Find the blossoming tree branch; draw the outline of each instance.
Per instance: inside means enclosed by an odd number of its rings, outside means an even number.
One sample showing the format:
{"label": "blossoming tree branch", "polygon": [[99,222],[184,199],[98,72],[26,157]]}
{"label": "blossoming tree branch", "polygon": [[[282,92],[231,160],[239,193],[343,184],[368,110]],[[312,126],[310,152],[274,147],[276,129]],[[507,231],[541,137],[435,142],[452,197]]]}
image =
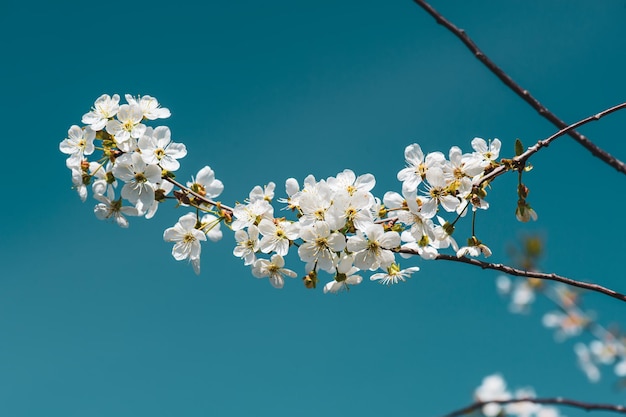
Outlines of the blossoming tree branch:
{"label": "blossoming tree branch", "polygon": [[[331,276],[324,286],[324,292],[336,292],[361,283],[363,274],[373,272],[369,278],[384,284],[396,284],[419,270],[417,266],[401,269],[396,256],[419,256],[426,260],[455,260],[516,275],[555,280],[608,295],[626,302],[625,295],[598,285],[574,280],[556,275],[517,270],[503,265],[471,261],[468,257],[491,256],[492,250],[478,238],[474,223],[477,214],[488,209],[487,193],[490,182],[506,172],[515,172],[518,176],[516,219],[525,222],[538,217],[527,201],[528,191],[521,178],[529,168],[527,161],[532,155],[575,128],[626,107],[626,103],[610,108],[567,127],[526,149],[518,139],[514,145],[515,157],[500,159],[501,141],[475,138],[471,141],[473,152],[464,152],[455,145],[446,154],[440,151],[425,153],[417,143],[405,148],[406,167],[399,170],[397,177],[402,184],[401,192],[389,191],[380,198],[371,194],[376,182],[372,174],[357,175],[350,170],[345,170],[334,177],[318,180],[311,176],[305,178],[302,187],[294,177],[286,180],[286,196],[277,200],[287,217],[275,216],[275,183],[253,187],[244,202],[230,207],[215,200],[223,190],[223,185],[208,165],[185,185],[175,179],[175,171],[180,168],[179,160],[188,154],[185,145],[173,141],[168,126],[149,127],[148,122],[169,117],[171,111],[160,106],[156,98],[125,96],[127,102],[120,105],[120,96],[104,94],[96,100],[91,110],[82,116],[82,126],[72,125],[59,149],[68,156],[65,164],[71,171],[74,186],[82,200],[86,201],[89,185],[98,203],[93,211],[99,219],[112,219],[123,228],[128,226],[127,216],[153,217],[161,204],[170,199],[191,210],[164,232],[164,240],[174,243],[172,254],[176,260],[188,260],[196,273],[200,273],[201,242],[221,240],[223,223],[234,232],[236,243],[233,254],[243,260],[256,278],[267,278],[274,287],[282,289],[285,277],[295,277],[298,273],[285,267],[285,256],[293,249],[304,264],[304,284],[310,288],[316,288],[322,272]],[[460,247],[453,236],[457,223],[467,216],[472,219],[472,233]],[[454,255],[439,253],[450,249]]]}
{"label": "blossoming tree branch", "polygon": [[[529,191],[522,177],[531,169],[529,158],[565,134],[571,136],[603,161],[621,172],[626,173],[624,164],[579,133],[575,129],[626,107],[624,102],[568,126],[518,85],[483,53],[468,36],[422,0],[413,0],[455,35],[501,80],[560,130],[526,148],[519,139],[504,146],[499,139],[487,140],[477,137],[470,141],[471,151],[458,146],[426,152],[416,143],[407,146],[404,153],[406,165],[398,169],[399,191],[386,191],[382,196],[374,196],[375,177],[370,173],[359,175],[348,169],[323,180],[310,175],[301,182],[294,178],[286,179],[284,195],[275,198],[276,183],[255,186],[241,202],[229,206],[217,200],[225,187],[209,166],[202,167],[194,177],[182,182],[175,176],[182,158],[188,154],[186,146],[173,140],[171,130],[156,121],[170,117],[170,111],[151,96],[124,96],[103,94],[81,118],[81,124],[72,125],[60,146],[72,175],[72,182],[82,201],[86,201],[90,190],[97,202],[93,211],[100,220],[110,219],[122,227],[129,227],[128,217],[139,216],[151,219],[162,204],[171,201],[186,211],[173,226],[163,232],[164,241],[173,242],[172,255],[178,261],[187,260],[196,273],[200,273],[202,245],[208,240],[215,242],[221,239],[223,228],[232,229],[236,243],[233,252],[256,278],[267,278],[272,286],[282,289],[286,278],[295,278],[300,270],[306,288],[322,286],[325,293],[336,293],[360,284],[364,278],[386,285],[399,284],[420,269],[416,266],[400,268],[400,258],[453,261],[540,281],[551,281],[600,293],[625,302],[626,295],[598,284],[477,259],[491,257],[492,251],[475,228],[475,219],[489,209],[488,194],[490,183],[507,172],[518,177],[515,218],[523,223],[538,218],[528,200]],[[487,416],[516,415],[557,416],[558,412],[551,405],[565,405],[592,410],[605,410],[624,413],[623,407],[560,399],[537,399],[532,392],[509,393],[501,376],[491,375],[475,390],[476,403],[449,415],[459,415],[479,409]],[[471,233],[458,244],[455,230],[461,221],[471,222]],[[626,376],[626,352],[623,344],[616,343],[611,361],[621,358]],[[303,265],[287,267],[285,259],[289,253],[295,253]]]}

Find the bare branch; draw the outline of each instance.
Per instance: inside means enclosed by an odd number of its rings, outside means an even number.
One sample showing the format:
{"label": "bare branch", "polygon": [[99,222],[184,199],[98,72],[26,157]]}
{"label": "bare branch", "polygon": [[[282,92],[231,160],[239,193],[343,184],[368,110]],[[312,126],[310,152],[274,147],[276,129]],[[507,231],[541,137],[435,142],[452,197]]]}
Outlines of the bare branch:
{"label": "bare branch", "polygon": [[529,402],[536,404],[544,404],[565,406],[583,409],[587,411],[597,410],[615,412],[615,413],[626,414],[626,407],[620,405],[588,403],[559,397],[554,398],[524,398],[505,400],[497,400],[485,402],[478,401],[468,406],[445,415],[444,417],[456,417],[468,414],[483,407],[484,405],[492,403],[504,405],[512,403]]}
{"label": "bare branch", "polygon": [[[479,60],[495,75],[506,85],[538,112],[542,116],[552,123],[560,129],[566,128],[567,124],[550,111],[535,98],[531,95],[529,91],[524,89],[484,54],[467,34],[464,30],[459,28],[445,18],[424,0],[414,0],[415,3],[421,7],[435,19],[437,23],[443,26],[459,38],[474,55]],[[579,143],[590,151],[590,153],[623,174],[626,174],[626,164],[600,148],[583,135],[573,129],[566,132]]]}
{"label": "bare branch", "polygon": [[[621,104],[614,106],[594,115],[590,116],[564,128],[547,138],[539,141],[534,145],[528,148],[526,151],[512,159],[512,161],[522,163],[526,162],[531,156],[542,148],[549,146],[551,142],[578,127],[591,122],[599,120],[605,116],[621,109],[626,108],[626,103],[621,103]],[[476,185],[478,185],[491,180],[507,171],[507,166],[501,165],[483,177],[481,177]]]}
{"label": "bare branch", "polygon": [[[601,293],[622,301],[626,301],[626,295],[600,285],[582,281],[578,281],[552,273],[544,273],[519,269],[499,263],[490,263],[467,257],[459,257],[451,255],[439,254],[434,260],[443,260],[463,263],[479,267],[483,269],[487,269],[496,270],[510,275],[530,278],[534,278],[560,282],[572,286],[595,292]],[[400,253],[418,255],[417,251],[410,249],[404,248],[397,251]]]}

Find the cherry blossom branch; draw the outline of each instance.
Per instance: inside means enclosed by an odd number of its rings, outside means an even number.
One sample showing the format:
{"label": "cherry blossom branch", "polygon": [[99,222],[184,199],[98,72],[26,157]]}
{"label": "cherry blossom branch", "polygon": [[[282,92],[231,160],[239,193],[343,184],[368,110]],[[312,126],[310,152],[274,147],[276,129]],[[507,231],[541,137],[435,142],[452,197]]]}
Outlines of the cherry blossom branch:
{"label": "cherry blossom branch", "polygon": [[589,411],[596,410],[609,411],[622,414],[626,414],[626,407],[621,405],[588,403],[559,397],[554,398],[523,398],[504,400],[497,400],[482,402],[483,401],[478,401],[468,406],[445,415],[444,417],[456,417],[468,414],[483,407],[484,406],[491,403],[504,405],[513,403],[528,402],[536,404],[560,405],[582,409]]}
{"label": "cherry blossom branch", "polygon": [[[459,28],[445,18],[424,0],[414,0],[415,3],[421,7],[435,19],[437,23],[443,26],[460,39],[475,56],[480,61],[507,86],[525,101],[541,115],[560,129],[565,129],[568,125],[551,112],[526,90],[524,89],[482,52],[472,39],[468,36],[464,30]],[[626,164],[613,156],[596,145],[585,136],[570,128],[566,133],[591,152],[591,154],[604,162],[623,174],[626,174]]]}
{"label": "cherry blossom branch", "polygon": [[[488,269],[500,271],[510,275],[531,278],[561,282],[568,285],[604,294],[622,301],[626,301],[626,295],[596,284],[575,280],[552,273],[543,273],[519,269],[499,263],[490,263],[467,257],[459,257],[452,255],[439,254],[433,259],[438,260],[444,260],[463,263],[479,267],[483,269]],[[407,254],[418,255],[417,251],[410,249],[401,249],[397,252]]]}
{"label": "cherry blossom branch", "polygon": [[[565,127],[549,137],[539,141],[534,145],[530,147],[523,153],[511,159],[511,161],[517,165],[523,165],[530,157],[541,149],[549,146],[551,142],[560,137],[587,123],[599,120],[603,117],[626,107],[626,102],[607,109],[596,114],[581,120],[571,125]],[[507,171],[509,167],[505,165],[501,165],[489,173],[478,180],[478,185],[491,180]]]}
{"label": "cherry blossom branch", "polygon": [[233,213],[233,208],[226,205],[221,204],[221,203],[210,199],[197,193],[170,177],[165,176],[163,179],[169,182],[185,192],[192,195],[206,204],[214,206],[230,215]]}

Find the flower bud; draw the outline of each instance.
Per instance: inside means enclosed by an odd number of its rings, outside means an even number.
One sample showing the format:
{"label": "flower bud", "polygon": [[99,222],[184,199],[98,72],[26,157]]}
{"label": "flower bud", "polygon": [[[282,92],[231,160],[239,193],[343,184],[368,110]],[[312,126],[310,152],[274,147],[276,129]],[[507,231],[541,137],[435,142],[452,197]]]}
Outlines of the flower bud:
{"label": "flower bud", "polygon": [[310,271],[304,278],[303,276],[303,281],[306,288],[311,289],[315,289],[318,281],[317,275],[317,271]]}

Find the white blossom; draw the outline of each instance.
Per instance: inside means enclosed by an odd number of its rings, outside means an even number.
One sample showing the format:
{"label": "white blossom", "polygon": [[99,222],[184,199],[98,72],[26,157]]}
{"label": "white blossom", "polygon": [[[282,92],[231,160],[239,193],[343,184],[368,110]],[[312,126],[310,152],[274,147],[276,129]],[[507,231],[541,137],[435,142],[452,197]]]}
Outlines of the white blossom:
{"label": "white blossom", "polygon": [[298,249],[298,253],[302,261],[307,262],[306,270],[309,271],[320,269],[329,272],[334,271],[334,262],[337,257],[336,253],[344,250],[346,246],[345,236],[343,234],[331,231],[328,223],[320,221],[308,226],[302,227],[300,236],[304,242]]}
{"label": "white blossom", "polygon": [[101,202],[94,207],[94,212],[97,218],[101,220],[112,219],[121,227],[126,228],[129,226],[128,220],[124,216],[138,216],[139,214],[138,210],[134,207],[123,206],[122,198],[116,199],[112,188],[109,188],[106,196],[101,194],[95,194],[94,198]]}
{"label": "white blossom", "polygon": [[204,197],[215,198],[219,196],[223,191],[224,187],[221,181],[215,178],[215,173],[208,165],[199,170],[196,176],[192,177],[192,181],[186,184],[192,191]]}
{"label": "white blossom", "polygon": [[472,140],[471,144],[473,148],[477,154],[482,160],[482,165],[487,166],[495,162],[499,156],[500,151],[501,147],[501,141],[497,138],[492,140],[488,144],[484,139],[476,137]]}
{"label": "white blossom", "polygon": [[403,183],[402,188],[413,192],[426,178],[427,173],[430,168],[434,166],[440,166],[446,158],[441,152],[435,152],[425,155],[418,144],[413,144],[405,147],[405,158],[407,165],[407,167],[399,171],[396,178]]}
{"label": "white blossom", "polygon": [[157,164],[167,171],[175,171],[179,169],[180,165],[178,159],[183,158],[187,153],[185,145],[180,143],[175,143],[171,141],[171,133],[169,128],[164,126],[160,126],[155,129],[147,128],[145,134],[138,140],[138,146],[141,151],[141,156],[146,164]]}
{"label": "white blossom", "polygon": [[394,253],[390,250],[400,246],[400,236],[397,232],[391,231],[385,232],[382,225],[378,224],[371,224],[364,231],[358,230],[355,236],[350,236],[347,241],[347,249],[351,252],[355,252],[355,266],[362,270],[374,270],[380,267],[386,268],[394,262]]}
{"label": "white blossom", "polygon": [[234,256],[244,259],[244,265],[251,265],[256,259],[256,254],[259,250],[259,230],[255,225],[251,225],[247,230],[242,229],[235,231],[235,238],[237,245],[233,251]]}
{"label": "white blossom", "polygon": [[420,267],[410,267],[401,271],[399,265],[394,263],[388,267],[386,273],[379,273],[373,274],[369,279],[373,281],[378,281],[384,285],[389,285],[396,284],[401,281],[405,282],[407,277],[408,278],[415,272],[419,271]]}
{"label": "white blossom", "polygon": [[103,129],[109,119],[114,118],[119,109],[119,102],[120,98],[118,94],[114,94],[112,97],[107,94],[102,94],[95,102],[91,111],[83,115],[81,123],[89,125],[95,132]]}
{"label": "white blossom", "polygon": [[139,153],[133,153],[123,155],[117,159],[112,171],[115,177],[125,182],[121,193],[123,198],[128,199],[131,203],[136,205],[141,212],[145,212],[153,203],[155,195],[155,184],[161,180],[161,169],[156,165],[150,164],[146,164]]}
{"label": "white blossom", "polygon": [[110,134],[114,136],[119,148],[125,152],[131,152],[135,146],[136,140],[143,136],[146,130],[146,125],[142,124],[143,114],[141,108],[136,104],[133,105],[125,104],[120,106],[117,115],[117,119],[109,120],[106,124],[106,131]]}
{"label": "white blossom", "polygon": [[594,361],[590,351],[585,344],[581,343],[577,343],[574,348],[576,354],[579,367],[581,368],[591,382],[598,382],[600,379],[600,373],[599,369]]}
{"label": "white blossom", "polygon": [[[283,256],[287,255],[291,241],[296,240],[299,236],[299,224],[286,221],[281,221],[276,219],[272,220],[265,218],[260,221],[258,225],[258,229],[263,236],[260,242],[260,250],[265,253],[275,252],[280,255]],[[265,200],[256,200],[260,202]]]}
{"label": "white blossom", "polygon": [[285,261],[281,255],[273,254],[270,260],[264,259],[257,259],[253,264],[252,273],[255,277],[260,278],[268,277],[272,286],[281,289],[284,285],[284,276],[293,278],[297,275],[294,271],[284,268]]}
{"label": "white blossom", "polygon": [[82,129],[78,126],[74,125],[68,130],[68,137],[61,142],[59,146],[60,151],[69,155],[66,161],[67,167],[78,166],[82,161],[84,155],[91,155],[94,150],[94,146],[93,142],[95,137],[95,131],[88,126]]}
{"label": "white blossom", "polygon": [[[501,375],[497,374],[493,374],[484,378],[481,385],[475,390],[474,395],[478,401],[487,402],[497,400],[508,400],[512,398],[511,393],[507,390],[505,381]],[[502,409],[502,405],[495,403],[488,403],[483,406],[482,409],[483,414],[488,417],[496,417]]]}
{"label": "white blossom", "polygon": [[257,224],[264,218],[269,220],[273,220],[273,207],[265,200],[257,200],[248,204],[237,204],[233,210],[233,216],[235,219],[231,225],[233,230],[239,230],[250,227],[252,225]]}
{"label": "white blossom", "polygon": [[125,97],[127,101],[130,105],[134,105],[140,107],[143,118],[150,120],[154,120],[160,118],[168,118],[171,114],[169,109],[160,107],[157,99],[148,95],[140,96],[136,98],[129,94],[126,94]]}
{"label": "white blossom", "polygon": [[341,258],[338,263],[335,276],[333,280],[324,285],[324,293],[336,293],[342,290],[349,290],[350,285],[359,285],[362,281],[362,277],[359,275],[355,275],[359,272],[359,268],[353,266],[354,257],[351,255],[346,255]]}
{"label": "white blossom", "polygon": [[262,187],[258,185],[251,190],[249,194],[249,202],[253,202],[257,200],[265,200],[269,202],[273,201],[275,188],[275,183],[271,182],[266,185],[267,186]]}
{"label": "white blossom", "polygon": [[178,260],[189,259],[193,267],[196,274],[200,274],[200,259],[201,247],[200,242],[207,239],[205,233],[200,230],[196,229],[198,219],[195,213],[188,213],[179,218],[178,222],[172,227],[166,229],[163,236],[165,241],[171,242],[175,242],[172,252],[174,259]]}

